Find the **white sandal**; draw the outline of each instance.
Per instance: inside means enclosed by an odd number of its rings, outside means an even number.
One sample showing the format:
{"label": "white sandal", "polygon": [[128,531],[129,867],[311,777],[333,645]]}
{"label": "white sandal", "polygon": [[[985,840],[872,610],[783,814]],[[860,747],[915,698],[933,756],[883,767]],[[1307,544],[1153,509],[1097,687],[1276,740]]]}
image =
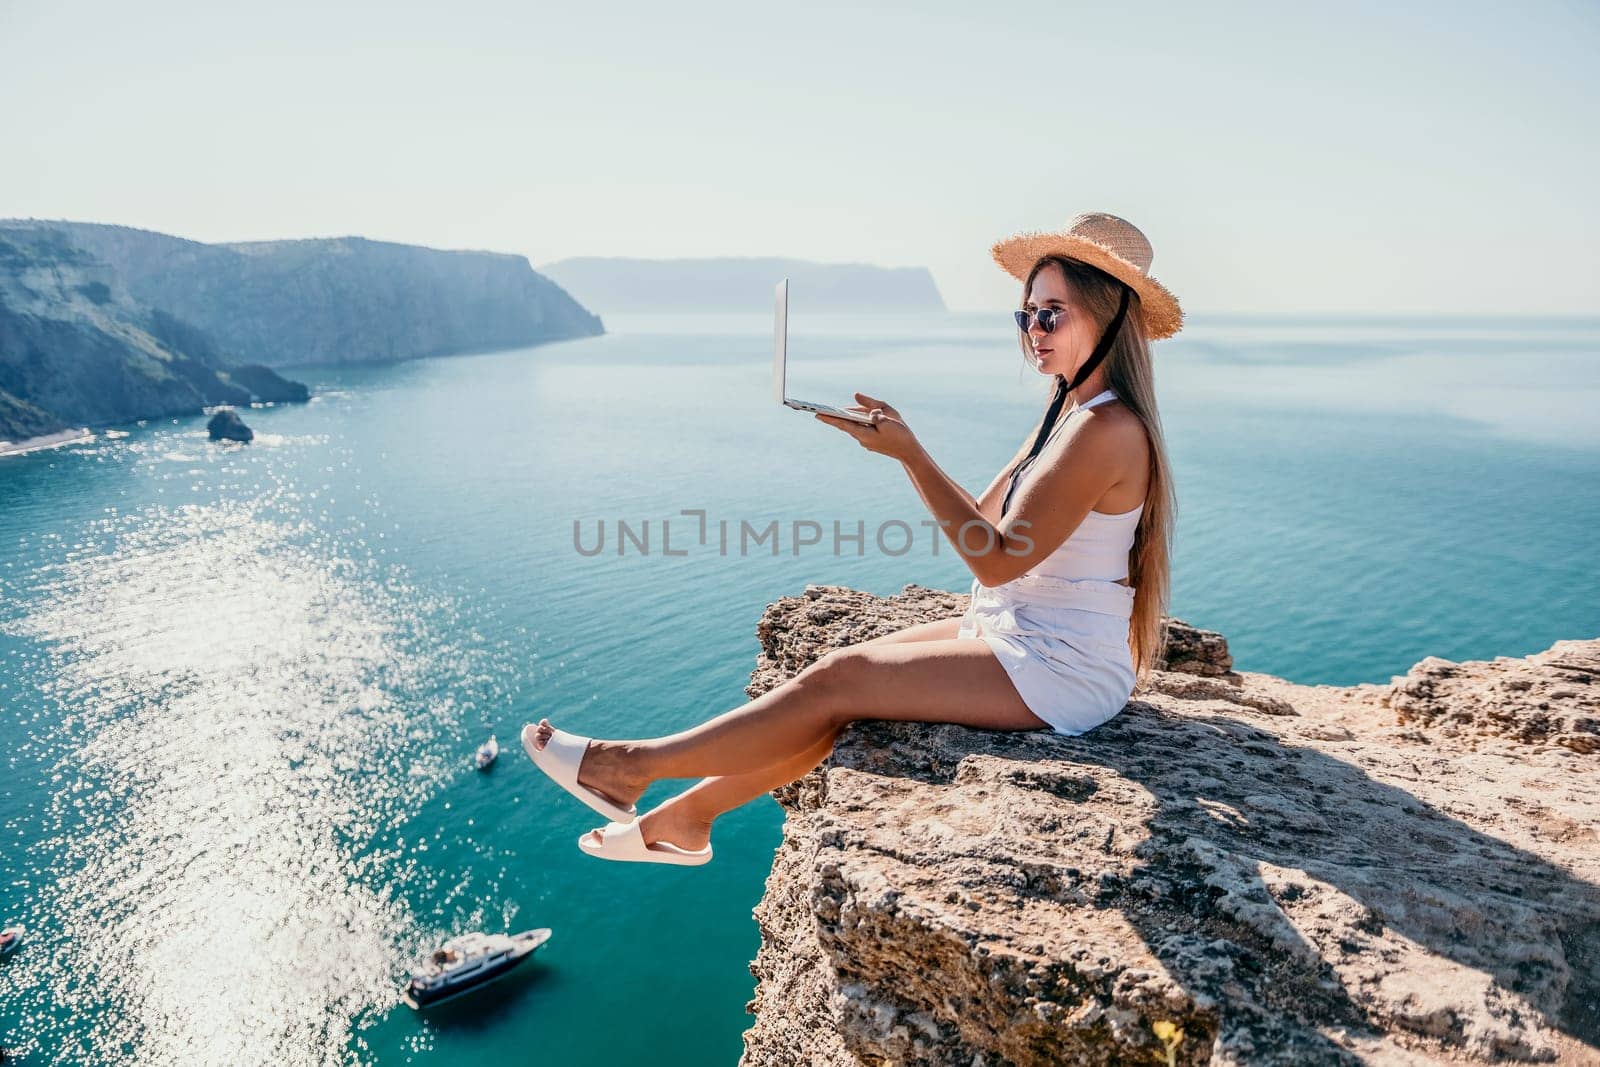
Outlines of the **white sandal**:
{"label": "white sandal", "polygon": [[542,749],[534,744],[537,724],[529,723],[521,730],[521,740],[524,750],[535,765],[565,790],[599,813],[619,822],[629,822],[637,817],[637,805],[622,807],[577,780],[580,765],[591,739],[554,728],[551,736]]}
{"label": "white sandal", "polygon": [[710,843],[700,850],[688,850],[664,841],[648,844],[643,839],[640,823],[636,820],[628,823],[612,822],[601,828],[601,844],[593,844],[590,837],[591,831],[578,838],[579,847],[588,853],[602,859],[622,861],[637,861],[681,865],[699,865],[708,862],[713,855]]}

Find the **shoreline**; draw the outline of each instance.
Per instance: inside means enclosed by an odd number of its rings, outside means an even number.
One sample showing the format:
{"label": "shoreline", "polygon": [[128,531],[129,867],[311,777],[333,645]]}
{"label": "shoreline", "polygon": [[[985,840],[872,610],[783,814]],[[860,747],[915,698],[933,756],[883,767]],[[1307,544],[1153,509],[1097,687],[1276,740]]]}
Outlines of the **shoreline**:
{"label": "shoreline", "polygon": [[0,456],[17,455],[58,447],[62,445],[94,438],[94,433],[85,427],[32,437],[13,442],[0,440]]}

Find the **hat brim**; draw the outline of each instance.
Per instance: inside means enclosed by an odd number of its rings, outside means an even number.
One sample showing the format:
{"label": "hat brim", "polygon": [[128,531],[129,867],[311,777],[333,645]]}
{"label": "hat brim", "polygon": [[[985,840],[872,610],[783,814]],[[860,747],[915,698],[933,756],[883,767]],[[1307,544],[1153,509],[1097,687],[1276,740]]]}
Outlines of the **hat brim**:
{"label": "hat brim", "polygon": [[1153,340],[1169,337],[1179,332],[1183,324],[1183,312],[1175,296],[1154,278],[1143,273],[1138,267],[1094,242],[1066,234],[1023,233],[1003,240],[992,246],[991,253],[997,264],[1018,280],[1025,282],[1034,265],[1045,256],[1056,255],[1079,260],[1106,272],[1133,288],[1139,296],[1147,335]]}

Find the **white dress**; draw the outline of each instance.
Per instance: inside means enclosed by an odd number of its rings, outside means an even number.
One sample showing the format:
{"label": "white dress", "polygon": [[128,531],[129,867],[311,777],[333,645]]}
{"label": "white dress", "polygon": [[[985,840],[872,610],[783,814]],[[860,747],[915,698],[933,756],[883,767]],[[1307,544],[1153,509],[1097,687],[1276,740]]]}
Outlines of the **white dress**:
{"label": "white dress", "polygon": [[[956,636],[983,638],[1007,671],[1019,695],[1032,712],[1061,734],[1080,735],[1114,716],[1125,706],[1136,681],[1128,633],[1135,590],[1115,580],[1127,577],[1128,558],[1143,504],[1130,511],[1112,515],[1093,510],[1062,545],[1022,576],[992,588],[973,580],[972,600]],[[1116,397],[1109,389],[1061,416],[1052,438],[1074,413]]]}

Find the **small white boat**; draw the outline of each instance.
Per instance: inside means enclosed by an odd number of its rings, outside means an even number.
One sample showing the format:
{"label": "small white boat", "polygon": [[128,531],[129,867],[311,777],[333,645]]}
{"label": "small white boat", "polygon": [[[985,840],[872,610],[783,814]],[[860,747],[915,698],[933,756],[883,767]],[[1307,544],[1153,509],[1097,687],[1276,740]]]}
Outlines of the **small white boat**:
{"label": "small white boat", "polygon": [[25,932],[24,926],[16,925],[0,929],[0,957],[8,956],[20,946]]}
{"label": "small white boat", "polygon": [[487,770],[497,759],[499,752],[499,747],[496,739],[492,734],[488,741],[478,748],[476,756],[476,765],[479,770]]}
{"label": "small white boat", "polygon": [[447,941],[413,974],[402,995],[402,1000],[413,1009],[420,1009],[451,999],[488,984],[508,973],[547,941],[553,932],[550,928],[539,928],[512,935],[494,935],[477,932],[467,933]]}

